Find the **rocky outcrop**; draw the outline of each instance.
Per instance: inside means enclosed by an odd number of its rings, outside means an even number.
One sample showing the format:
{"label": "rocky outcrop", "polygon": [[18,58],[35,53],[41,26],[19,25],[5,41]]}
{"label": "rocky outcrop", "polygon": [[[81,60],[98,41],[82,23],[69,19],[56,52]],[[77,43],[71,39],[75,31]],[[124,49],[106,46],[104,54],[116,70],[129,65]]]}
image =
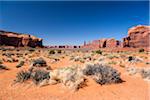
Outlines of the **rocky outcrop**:
{"label": "rocky outcrop", "polygon": [[79,49],[80,47],[81,46],[73,45],[57,45],[55,46],[44,46],[47,48],[53,48],[60,49],[58,48],[67,49],[75,49],[75,48]]}
{"label": "rocky outcrop", "polygon": [[27,34],[23,34],[11,32],[7,32],[7,31],[0,30],[0,45],[12,46],[19,47],[26,47],[24,46],[32,47],[42,47],[42,39],[40,38],[38,38],[34,36]]}
{"label": "rocky outcrop", "polygon": [[121,41],[117,40],[113,39],[115,38],[109,38],[111,39],[107,39],[106,44],[107,49],[108,48],[121,47]]}
{"label": "rocky outcrop", "polygon": [[124,38],[123,39],[123,47],[128,47],[139,48],[150,47],[150,26],[147,26],[140,25],[133,27],[128,30],[128,36]]}
{"label": "rocky outcrop", "polygon": [[121,47],[121,42],[118,40],[113,39],[115,38],[105,38],[107,39],[103,39],[95,40],[86,44],[85,42],[84,45],[83,44],[82,48],[88,48],[95,49],[104,48],[108,48]]}
{"label": "rocky outcrop", "polygon": [[124,38],[123,37],[123,42],[117,40],[113,38],[109,38],[96,40],[93,41],[88,43],[85,42],[83,46],[81,47],[84,48],[89,48],[93,49],[104,48],[114,48],[119,47],[123,48],[121,47],[137,48],[149,48],[150,46],[150,26],[139,25],[134,27],[133,27],[128,30],[128,36]]}

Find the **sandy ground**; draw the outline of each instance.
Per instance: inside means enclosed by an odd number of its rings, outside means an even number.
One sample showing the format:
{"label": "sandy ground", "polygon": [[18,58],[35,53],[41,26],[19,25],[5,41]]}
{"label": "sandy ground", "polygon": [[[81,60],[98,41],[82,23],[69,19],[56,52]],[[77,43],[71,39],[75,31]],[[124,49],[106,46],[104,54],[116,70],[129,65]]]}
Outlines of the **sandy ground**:
{"label": "sandy ground", "polygon": [[[17,63],[3,63],[6,65],[11,69],[7,71],[0,71],[0,100],[150,100],[150,83],[149,83],[141,78],[141,77],[137,75],[135,76],[131,76],[126,73],[124,68],[118,67],[116,65],[116,69],[117,69],[121,72],[121,76],[124,81],[123,83],[118,84],[104,85],[102,86],[94,82],[93,80],[89,79],[88,78],[87,85],[87,86],[82,88],[75,92],[72,91],[66,88],[61,84],[44,86],[42,87],[38,87],[33,84],[32,84],[29,82],[23,83],[21,84],[19,83],[12,85],[14,78],[15,80],[16,73],[22,69],[18,69],[15,67]],[[73,62],[70,62],[68,58],[65,58],[59,62],[49,65],[53,68],[51,69],[59,68],[59,66],[64,66],[73,64]],[[22,67],[25,68],[29,67],[26,65]]]}

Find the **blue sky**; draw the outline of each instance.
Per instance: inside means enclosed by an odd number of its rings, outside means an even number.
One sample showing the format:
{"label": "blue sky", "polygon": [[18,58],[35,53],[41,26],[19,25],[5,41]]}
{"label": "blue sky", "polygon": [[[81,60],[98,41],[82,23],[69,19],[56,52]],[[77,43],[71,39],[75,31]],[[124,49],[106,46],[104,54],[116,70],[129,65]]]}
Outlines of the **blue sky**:
{"label": "blue sky", "polygon": [[120,40],[127,35],[127,31],[130,27],[141,24],[144,25],[149,25],[149,15],[148,6],[149,6],[147,1],[110,1],[94,1],[96,2],[88,1],[61,1],[42,1],[44,2],[38,1],[12,1],[4,2],[0,1],[0,29],[16,32],[24,33],[28,33],[44,39],[44,45],[62,45],[66,44],[73,45],[78,45],[83,44],[84,41],[88,41],[96,39],[113,37]]}

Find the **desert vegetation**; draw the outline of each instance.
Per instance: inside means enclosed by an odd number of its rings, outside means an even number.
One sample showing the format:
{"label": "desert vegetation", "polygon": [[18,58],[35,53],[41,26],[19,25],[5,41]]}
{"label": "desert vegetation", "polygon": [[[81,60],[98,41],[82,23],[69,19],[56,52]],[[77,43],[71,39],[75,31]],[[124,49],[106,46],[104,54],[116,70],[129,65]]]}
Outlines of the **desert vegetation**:
{"label": "desert vegetation", "polygon": [[[4,72],[5,74],[13,72],[12,79],[10,79],[9,84],[13,84],[10,88],[17,87],[23,85],[27,86],[32,83],[31,89],[39,87],[39,89],[43,87],[51,87],[56,86],[61,87],[61,90],[67,90],[75,92],[75,93],[83,90],[89,87],[90,82],[92,81],[99,87],[111,86],[115,85],[116,88],[120,86],[124,87],[124,84],[128,84],[128,80],[134,80],[132,81],[141,80],[140,84],[145,84],[144,82],[150,82],[150,75],[148,55],[146,55],[150,52],[145,51],[127,52],[129,51],[115,52],[107,52],[103,50],[94,50],[96,51],[90,50],[86,51],[81,49],[79,50],[49,49],[44,48],[42,49],[29,48],[23,49],[25,48],[4,49],[4,48],[0,50],[0,73],[2,77]],[[3,78],[1,81],[4,82]]]}

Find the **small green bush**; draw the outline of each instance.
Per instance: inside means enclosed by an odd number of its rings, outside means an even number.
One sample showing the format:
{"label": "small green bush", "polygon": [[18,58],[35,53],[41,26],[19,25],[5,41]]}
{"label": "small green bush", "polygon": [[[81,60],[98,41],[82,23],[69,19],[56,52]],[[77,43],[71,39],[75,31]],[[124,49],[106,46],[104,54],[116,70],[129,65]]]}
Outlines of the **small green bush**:
{"label": "small green bush", "polygon": [[95,50],[95,53],[100,54],[102,54],[102,51],[101,50],[97,50],[96,52]]}
{"label": "small green bush", "polygon": [[51,50],[50,49],[49,54],[55,54],[55,50]]}
{"label": "small green bush", "polygon": [[116,65],[118,63],[114,61],[112,61],[107,64],[111,64]]}
{"label": "small green bush", "polygon": [[128,61],[131,61],[135,58],[133,56],[129,56],[128,59]]}
{"label": "small green bush", "polygon": [[36,50],[32,48],[33,49],[29,49],[30,52],[34,52]]}
{"label": "small green bush", "polygon": [[57,50],[57,53],[60,54],[63,52],[61,50]]}
{"label": "small green bush", "polygon": [[0,58],[0,64],[4,63],[3,62]]}
{"label": "small green bush", "polygon": [[140,49],[139,50],[140,53],[146,51],[142,48]]}

